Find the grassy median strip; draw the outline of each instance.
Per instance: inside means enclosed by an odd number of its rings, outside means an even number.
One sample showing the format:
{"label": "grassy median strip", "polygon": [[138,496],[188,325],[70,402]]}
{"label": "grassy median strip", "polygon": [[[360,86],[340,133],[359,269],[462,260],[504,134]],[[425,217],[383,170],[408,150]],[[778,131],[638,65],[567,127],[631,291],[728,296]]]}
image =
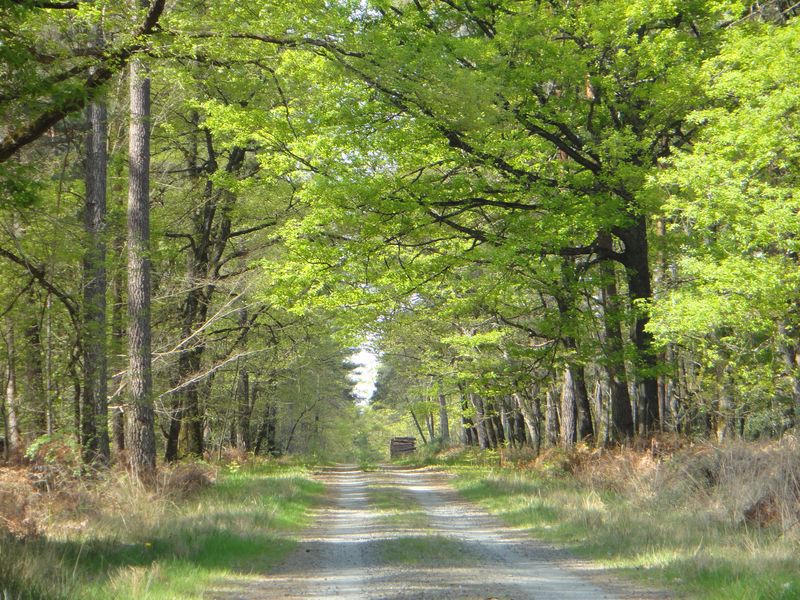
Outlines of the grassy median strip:
{"label": "grassy median strip", "polygon": [[415,498],[413,493],[394,483],[384,481],[371,485],[368,492],[371,509],[378,513],[378,523],[394,535],[380,541],[378,547],[379,556],[382,562],[389,564],[444,566],[474,562],[474,558],[465,544],[451,538],[437,534],[424,508]]}
{"label": "grassy median strip", "polygon": [[86,599],[153,600],[196,598],[225,579],[240,579],[261,573],[287,554],[295,545],[291,535],[308,523],[310,507],[322,496],[323,485],[311,479],[309,471],[303,467],[258,463],[220,467],[212,484],[182,496],[149,492],[120,475],[117,480],[94,487],[84,494],[83,505],[64,507],[51,517],[52,527],[45,523],[40,534],[29,539],[3,538],[0,542],[0,590],[16,600]]}

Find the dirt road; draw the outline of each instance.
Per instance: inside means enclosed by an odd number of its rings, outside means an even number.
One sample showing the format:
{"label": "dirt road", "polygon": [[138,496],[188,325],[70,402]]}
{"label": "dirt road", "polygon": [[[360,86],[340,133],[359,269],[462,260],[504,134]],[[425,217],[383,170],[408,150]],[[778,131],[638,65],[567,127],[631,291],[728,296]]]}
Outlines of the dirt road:
{"label": "dirt road", "polygon": [[461,499],[448,484],[446,474],[416,470],[387,470],[364,472],[350,466],[327,470],[320,476],[328,486],[330,502],[317,513],[314,526],[302,534],[298,549],[271,574],[245,583],[230,581],[212,597],[227,600],[331,599],[400,600],[482,599],[540,600],[663,599],[665,595],[635,590],[615,582],[596,567],[572,559],[568,554],[532,540],[520,531],[506,527],[476,506]]}

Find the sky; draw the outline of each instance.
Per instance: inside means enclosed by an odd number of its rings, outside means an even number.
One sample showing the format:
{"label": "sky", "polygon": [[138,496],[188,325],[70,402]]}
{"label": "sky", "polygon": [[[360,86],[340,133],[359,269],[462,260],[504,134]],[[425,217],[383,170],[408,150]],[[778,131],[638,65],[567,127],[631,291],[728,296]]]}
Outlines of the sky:
{"label": "sky", "polygon": [[375,391],[378,365],[379,361],[378,357],[371,349],[363,344],[349,359],[355,366],[351,372],[350,378],[353,383],[353,394],[359,399],[358,404],[368,404],[368,403]]}

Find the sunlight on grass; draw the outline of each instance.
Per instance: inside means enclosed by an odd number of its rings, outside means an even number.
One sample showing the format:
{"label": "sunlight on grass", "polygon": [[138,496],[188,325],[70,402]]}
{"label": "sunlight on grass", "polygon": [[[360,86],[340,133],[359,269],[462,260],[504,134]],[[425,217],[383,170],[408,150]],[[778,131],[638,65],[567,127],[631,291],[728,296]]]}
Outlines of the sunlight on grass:
{"label": "sunlight on grass", "polygon": [[579,554],[596,560],[645,584],[661,586],[691,598],[714,600],[786,600],[800,598],[800,555],[796,544],[782,537],[777,530],[726,526],[710,518],[706,512],[655,498],[638,502],[614,492],[587,487],[570,478],[540,476],[531,471],[468,466],[454,466],[449,469],[458,475],[454,484],[465,497],[478,503],[510,524],[525,529],[538,539],[565,545]]}
{"label": "sunlight on grass", "polygon": [[376,511],[380,522],[397,530],[412,529],[430,529],[430,521],[428,515],[410,492],[395,484],[371,485],[368,492],[371,508]]}

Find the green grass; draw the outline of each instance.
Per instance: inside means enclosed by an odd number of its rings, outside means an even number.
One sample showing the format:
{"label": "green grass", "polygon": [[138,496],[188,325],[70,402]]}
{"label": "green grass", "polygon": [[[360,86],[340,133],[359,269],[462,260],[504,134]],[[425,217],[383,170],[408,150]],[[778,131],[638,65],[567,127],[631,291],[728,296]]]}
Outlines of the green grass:
{"label": "green grass", "polygon": [[430,521],[424,510],[408,491],[397,485],[385,484],[381,485],[371,485],[368,492],[370,507],[377,512],[381,523],[399,530],[406,529],[430,529]]}
{"label": "green grass", "polygon": [[463,566],[477,562],[466,545],[456,540],[438,535],[415,535],[381,540],[378,547],[379,556],[383,562],[391,564],[421,565],[430,566],[443,566],[456,565]]}
{"label": "green grass", "polygon": [[455,485],[465,497],[478,503],[510,524],[523,528],[536,538],[566,546],[580,555],[596,560],[617,572],[646,584],[665,588],[684,597],[713,600],[787,600],[800,598],[800,547],[777,531],[730,526],[712,518],[705,511],[657,497],[636,501],[607,490],[591,489],[568,477],[541,476],[532,471],[470,466],[451,466],[450,470],[457,474]]}
{"label": "green grass", "polygon": [[214,485],[184,500],[171,502],[149,496],[144,491],[131,485],[128,495],[112,496],[101,511],[86,509],[82,528],[54,527],[44,536],[29,542],[0,539],[0,597],[3,590],[14,600],[53,599],[139,599],[146,600],[198,598],[202,591],[232,580],[244,580],[263,572],[287,554],[296,545],[290,536],[308,523],[308,509],[322,496],[323,485],[311,480],[305,468],[262,464],[223,470]]}

